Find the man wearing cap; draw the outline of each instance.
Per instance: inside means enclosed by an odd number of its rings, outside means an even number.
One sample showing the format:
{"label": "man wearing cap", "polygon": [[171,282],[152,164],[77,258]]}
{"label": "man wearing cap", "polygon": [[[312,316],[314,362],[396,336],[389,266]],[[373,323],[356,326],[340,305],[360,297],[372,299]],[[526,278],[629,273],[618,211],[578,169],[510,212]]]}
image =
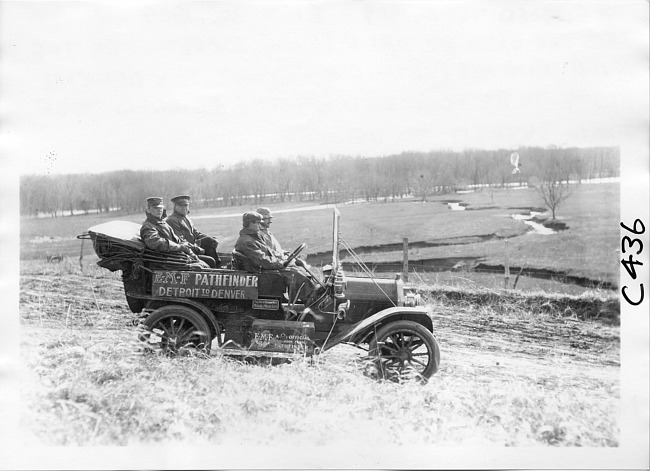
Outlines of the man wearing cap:
{"label": "man wearing cap", "polygon": [[[270,230],[270,226],[272,223],[273,216],[269,208],[263,207],[259,207],[256,212],[262,215],[260,234],[262,238],[273,254],[280,260],[285,260],[290,252],[283,250],[279,243]],[[299,266],[304,266],[305,262],[297,257],[295,260],[295,264]]]}
{"label": "man wearing cap", "polygon": [[[191,246],[180,238],[166,222],[163,218],[164,208],[162,197],[151,197],[146,199],[147,204],[146,211],[146,219],[142,225],[140,231],[141,238],[147,248],[160,252],[170,252],[168,253],[181,252],[187,254],[196,259]],[[207,260],[203,259],[203,261],[209,264]]]}
{"label": "man wearing cap", "polygon": [[204,255],[210,257],[214,262],[215,267],[220,266],[220,258],[216,250],[218,245],[218,240],[214,238],[202,233],[196,229],[192,222],[187,216],[190,212],[189,208],[191,197],[187,195],[180,195],[172,198],[171,200],[174,205],[173,213],[166,218],[166,222],[171,226],[175,233],[180,236],[189,243],[196,247],[195,252],[200,255]]}
{"label": "man wearing cap", "polygon": [[270,230],[270,226],[272,223],[273,216],[269,208],[261,207],[255,211],[262,216],[260,235],[273,254],[280,259],[284,258],[289,254],[283,251],[279,243]]}
{"label": "man wearing cap", "polygon": [[290,297],[302,300],[306,300],[314,290],[315,286],[308,273],[299,267],[294,265],[290,265],[285,268],[283,261],[274,254],[266,243],[261,234],[261,225],[263,217],[259,212],[247,212],[243,214],[243,227],[239,233],[239,237],[235,245],[235,250],[245,256],[250,262],[254,270],[278,270],[285,280],[285,284],[288,286]]}

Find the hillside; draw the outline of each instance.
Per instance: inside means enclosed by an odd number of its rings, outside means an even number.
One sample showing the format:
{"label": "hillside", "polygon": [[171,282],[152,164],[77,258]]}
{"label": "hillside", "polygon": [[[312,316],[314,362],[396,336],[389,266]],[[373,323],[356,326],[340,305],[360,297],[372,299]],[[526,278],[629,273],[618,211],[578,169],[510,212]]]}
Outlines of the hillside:
{"label": "hillside", "polygon": [[20,388],[24,399],[22,429],[27,443],[55,445],[117,445],[167,442],[209,444],[245,443],[250,444],[336,445],[343,438],[348,445],[491,445],[616,446],[619,442],[619,326],[596,319],[584,319],[558,311],[531,310],[522,304],[475,301],[428,300],[442,352],[441,369],[426,386],[378,382],[365,375],[364,352],[342,345],[313,360],[271,367],[234,362],[215,350],[208,358],[170,358],[138,354],[134,315],[127,309],[119,276],[94,267],[83,272],[69,264],[24,263],[21,275],[21,340],[25,371]]}

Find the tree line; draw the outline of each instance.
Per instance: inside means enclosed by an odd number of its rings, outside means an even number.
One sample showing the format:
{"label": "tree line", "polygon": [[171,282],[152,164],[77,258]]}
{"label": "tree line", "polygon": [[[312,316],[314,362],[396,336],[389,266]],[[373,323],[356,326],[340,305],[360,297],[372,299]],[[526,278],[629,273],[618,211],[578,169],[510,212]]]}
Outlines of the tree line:
{"label": "tree line", "polygon": [[[614,147],[562,148],[552,146],[493,150],[470,149],[459,152],[444,150],[425,152],[409,152],[381,157],[333,156],[322,158],[307,156],[270,161],[258,159],[239,163],[230,167],[219,166],[212,169],[137,170],[120,170],[98,174],[26,175],[20,179],[20,210],[22,215],[33,216],[47,214],[53,217],[72,213],[107,212],[117,210],[128,213],[143,212],[147,196],[162,196],[167,199],[178,194],[190,193],[196,206],[238,206],[249,203],[255,204],[290,201],[313,201],[336,203],[353,199],[386,200],[409,196],[424,199],[435,194],[449,193],[467,187],[483,186],[489,189],[515,184],[536,186],[542,182],[558,183],[620,176],[620,148]],[[519,153],[521,171],[513,175],[509,157],[514,150]]]}

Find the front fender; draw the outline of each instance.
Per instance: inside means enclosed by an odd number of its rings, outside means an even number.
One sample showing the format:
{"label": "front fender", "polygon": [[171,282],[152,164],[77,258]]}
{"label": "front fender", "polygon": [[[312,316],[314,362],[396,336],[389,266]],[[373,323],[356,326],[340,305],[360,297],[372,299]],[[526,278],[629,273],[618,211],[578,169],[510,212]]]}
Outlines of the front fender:
{"label": "front fender", "polygon": [[347,342],[356,344],[367,343],[368,339],[382,326],[390,322],[398,320],[410,320],[421,324],[433,333],[433,323],[427,309],[423,307],[392,307],[381,311],[357,323],[350,329],[345,330],[326,342],[322,347],[322,351],[329,349],[338,344],[343,342]]}

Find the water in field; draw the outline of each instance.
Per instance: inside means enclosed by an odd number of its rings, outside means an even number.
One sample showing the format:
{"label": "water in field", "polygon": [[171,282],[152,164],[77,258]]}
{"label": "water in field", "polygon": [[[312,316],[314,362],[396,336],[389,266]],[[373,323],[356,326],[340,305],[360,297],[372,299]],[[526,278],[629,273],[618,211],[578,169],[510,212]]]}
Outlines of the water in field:
{"label": "water in field", "polygon": [[464,205],[461,203],[447,203],[449,207],[452,211],[461,211],[466,209]]}
{"label": "water in field", "polygon": [[535,217],[543,213],[531,211],[529,214],[513,214],[512,218],[516,220],[521,221],[533,228],[533,231],[530,231],[526,234],[532,234],[549,235],[557,233],[552,229],[548,228],[543,225],[532,220]]}

